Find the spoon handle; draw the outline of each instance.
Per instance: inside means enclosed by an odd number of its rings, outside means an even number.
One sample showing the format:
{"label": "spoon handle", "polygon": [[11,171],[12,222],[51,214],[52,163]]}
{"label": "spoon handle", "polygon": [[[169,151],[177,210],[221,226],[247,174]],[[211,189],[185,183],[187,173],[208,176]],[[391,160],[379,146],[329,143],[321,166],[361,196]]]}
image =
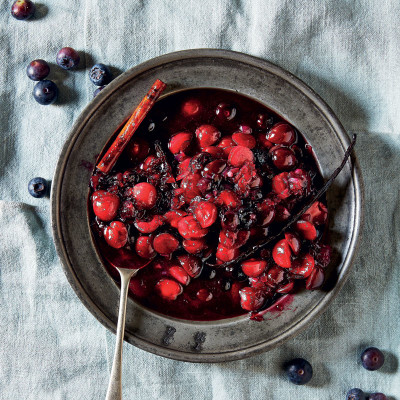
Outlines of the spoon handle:
{"label": "spoon handle", "polygon": [[130,279],[137,273],[138,269],[115,268],[119,271],[121,280],[121,289],[118,320],[116,339],[116,344],[112,369],[111,372],[110,379],[106,396],[106,400],[122,400],[122,359],[123,343],[125,328],[127,298]]}

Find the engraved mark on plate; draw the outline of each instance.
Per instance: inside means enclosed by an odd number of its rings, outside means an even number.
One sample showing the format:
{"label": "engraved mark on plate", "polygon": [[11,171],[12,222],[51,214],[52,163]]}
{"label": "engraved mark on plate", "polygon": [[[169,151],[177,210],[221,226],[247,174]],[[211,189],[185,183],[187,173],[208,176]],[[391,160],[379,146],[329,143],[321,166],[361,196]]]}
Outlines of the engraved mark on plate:
{"label": "engraved mark on plate", "polygon": [[196,351],[200,352],[202,350],[202,346],[204,343],[206,339],[206,333],[204,332],[198,332],[194,335],[195,345],[191,348],[195,351]]}
{"label": "engraved mark on plate", "polygon": [[176,329],[175,328],[171,326],[167,326],[164,336],[163,335],[162,343],[167,346],[170,345],[173,340],[173,337],[176,331]]}

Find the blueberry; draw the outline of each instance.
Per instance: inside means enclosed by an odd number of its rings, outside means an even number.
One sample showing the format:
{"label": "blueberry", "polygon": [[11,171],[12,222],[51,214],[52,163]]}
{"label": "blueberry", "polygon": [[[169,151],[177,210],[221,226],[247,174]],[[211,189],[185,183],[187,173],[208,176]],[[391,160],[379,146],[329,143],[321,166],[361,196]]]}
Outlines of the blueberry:
{"label": "blueberry", "polygon": [[383,366],[384,362],[384,354],[378,349],[374,347],[370,347],[365,350],[364,351],[361,356],[361,359],[363,367],[368,370],[373,371],[377,370]]}
{"label": "blueberry", "polygon": [[37,83],[34,87],[33,91],[33,95],[36,101],[40,104],[44,105],[48,105],[53,103],[57,100],[58,94],[58,89],[57,85],[53,82],[49,80],[42,80]]}
{"label": "blueberry", "polygon": [[41,59],[36,59],[38,60],[33,60],[27,67],[26,71],[27,75],[31,80],[38,81],[42,80],[47,77],[50,71],[50,68],[47,62]]}
{"label": "blueberry", "polygon": [[359,388],[355,388],[348,391],[346,396],[346,400],[366,400],[366,396],[364,392],[360,389]]}
{"label": "blueberry", "polygon": [[96,85],[98,86],[102,86],[107,84],[112,80],[112,76],[111,72],[107,66],[103,64],[95,64],[91,69],[89,73],[90,80]]}
{"label": "blueberry", "polygon": [[33,2],[29,0],[18,0],[13,3],[13,4],[11,8],[11,15],[15,18],[19,20],[27,20],[33,15],[35,11],[35,6]]}
{"label": "blueberry", "polygon": [[307,383],[311,380],[313,373],[312,367],[310,363],[306,360],[302,358],[297,358],[285,363],[284,368],[288,378],[291,382],[297,385],[303,385]]}
{"label": "blueberry", "polygon": [[58,65],[64,69],[69,70],[77,67],[80,61],[80,57],[77,51],[74,49],[70,47],[63,47],[57,54],[56,61]]}
{"label": "blueberry", "polygon": [[370,395],[369,396],[368,400],[387,400],[387,397],[382,393],[374,393]]}
{"label": "blueberry", "polygon": [[49,185],[45,179],[40,177],[37,177],[30,180],[28,186],[28,190],[31,196],[35,197],[36,198],[41,198],[47,195]]}
{"label": "blueberry", "polygon": [[104,85],[99,87],[94,91],[93,96],[94,97],[96,97],[106,86]]}

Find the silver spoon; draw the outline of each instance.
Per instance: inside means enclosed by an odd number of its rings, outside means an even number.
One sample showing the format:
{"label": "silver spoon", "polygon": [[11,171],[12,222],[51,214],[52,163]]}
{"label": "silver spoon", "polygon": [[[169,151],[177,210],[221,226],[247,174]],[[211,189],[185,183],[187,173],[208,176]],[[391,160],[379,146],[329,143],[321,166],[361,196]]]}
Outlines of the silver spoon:
{"label": "silver spoon", "polygon": [[106,400],[122,400],[122,360],[123,342],[125,330],[126,311],[128,290],[131,278],[136,275],[139,269],[130,269],[118,267],[115,266],[120,275],[121,283],[121,289],[118,320],[116,336],[116,344],[112,368],[107,392],[106,396]]}

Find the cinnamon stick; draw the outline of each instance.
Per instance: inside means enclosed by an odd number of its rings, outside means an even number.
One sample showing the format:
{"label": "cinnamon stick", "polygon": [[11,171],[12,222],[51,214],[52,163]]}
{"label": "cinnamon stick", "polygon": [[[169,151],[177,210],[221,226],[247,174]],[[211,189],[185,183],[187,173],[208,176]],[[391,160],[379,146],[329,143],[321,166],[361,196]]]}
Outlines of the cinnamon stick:
{"label": "cinnamon stick", "polygon": [[160,95],[164,90],[167,85],[158,78],[149,91],[137,107],[117,137],[99,163],[98,162],[97,168],[105,174],[109,173],[113,167],[129,141],[143,120],[151,109]]}

